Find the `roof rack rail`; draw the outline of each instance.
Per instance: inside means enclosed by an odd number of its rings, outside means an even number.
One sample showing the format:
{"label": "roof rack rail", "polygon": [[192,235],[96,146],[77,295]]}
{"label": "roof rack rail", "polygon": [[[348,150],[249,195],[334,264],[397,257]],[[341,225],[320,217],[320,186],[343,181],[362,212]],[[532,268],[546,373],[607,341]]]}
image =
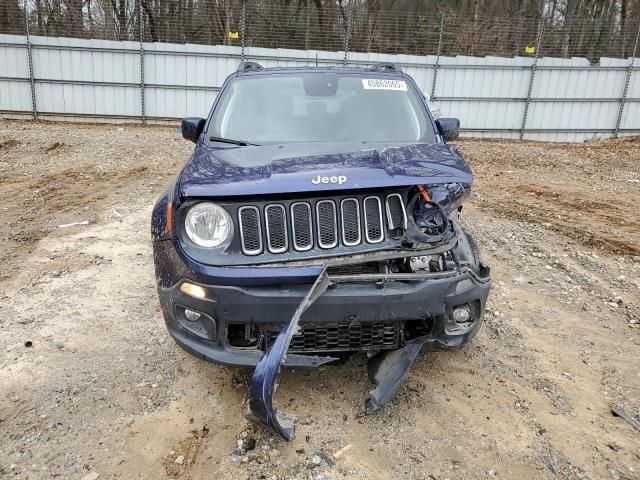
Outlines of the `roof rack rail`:
{"label": "roof rack rail", "polygon": [[256,70],[264,68],[259,64],[255,62],[249,61],[243,61],[245,62],[241,62],[237,69],[237,71],[241,71]]}
{"label": "roof rack rail", "polygon": [[368,69],[373,70],[388,70],[398,72],[402,72],[402,68],[398,64],[389,62],[385,62],[383,63],[378,63],[373,65]]}

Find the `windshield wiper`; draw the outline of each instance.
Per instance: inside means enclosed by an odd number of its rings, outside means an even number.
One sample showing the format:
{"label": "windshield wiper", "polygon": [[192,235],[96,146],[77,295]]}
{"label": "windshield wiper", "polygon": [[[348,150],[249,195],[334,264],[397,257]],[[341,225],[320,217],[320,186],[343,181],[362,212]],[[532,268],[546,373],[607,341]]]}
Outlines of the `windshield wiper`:
{"label": "windshield wiper", "polygon": [[208,138],[210,139],[208,140],[216,142],[225,143],[242,146],[256,146],[259,144],[250,143],[246,141],[241,140],[237,140],[226,138],[213,136]]}

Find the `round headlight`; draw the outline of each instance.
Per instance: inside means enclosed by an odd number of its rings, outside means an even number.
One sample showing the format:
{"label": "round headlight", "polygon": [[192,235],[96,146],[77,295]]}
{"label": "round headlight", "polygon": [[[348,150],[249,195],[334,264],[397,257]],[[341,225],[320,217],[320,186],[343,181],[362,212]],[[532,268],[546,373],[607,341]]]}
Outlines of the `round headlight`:
{"label": "round headlight", "polygon": [[216,247],[222,245],[230,237],[232,229],[232,221],[230,216],[226,210],[217,204],[206,202],[202,202],[191,207],[186,216],[185,223],[185,229],[188,236],[193,242],[202,247]]}

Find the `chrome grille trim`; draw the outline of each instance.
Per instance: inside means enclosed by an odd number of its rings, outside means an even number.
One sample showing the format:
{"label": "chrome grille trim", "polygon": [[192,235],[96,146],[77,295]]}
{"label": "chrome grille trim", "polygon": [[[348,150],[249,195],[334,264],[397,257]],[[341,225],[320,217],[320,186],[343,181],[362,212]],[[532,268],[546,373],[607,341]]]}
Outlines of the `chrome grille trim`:
{"label": "chrome grille trim", "polygon": [[[317,241],[319,246],[324,249],[327,249],[336,247],[338,242],[337,225],[337,215],[335,203],[331,200],[321,200],[316,203],[316,211],[317,233]],[[331,211],[333,218],[333,230],[328,232],[329,234],[333,236],[333,241],[329,242],[323,241],[323,234],[322,229],[328,227],[325,223],[321,221],[320,215],[321,215],[320,211],[321,207],[326,204],[331,205]]]}
{"label": "chrome grille trim", "polygon": [[[238,216],[240,227],[241,246],[242,250],[245,255],[259,255],[262,251],[262,230],[261,225],[260,212],[258,208],[254,206],[243,206],[238,209]],[[258,248],[252,249],[245,248],[245,245],[248,240],[248,232],[245,233],[246,224],[243,220],[243,211],[254,211],[257,224]]]}
{"label": "chrome grille trim", "polygon": [[[357,245],[361,243],[361,225],[360,202],[355,198],[348,198],[342,200],[340,204],[340,211],[342,231],[342,241],[345,246],[353,246]],[[345,203],[350,202],[355,203],[356,217],[356,224],[357,240],[347,240],[347,225],[345,225]]]}
{"label": "chrome grille trim", "polygon": [[[384,239],[384,226],[382,214],[382,205],[379,197],[375,196],[368,196],[363,201],[365,220],[365,234],[367,242],[373,244],[382,242]],[[368,204],[371,200],[377,204],[377,212],[368,210],[375,207],[369,207]],[[377,238],[371,231],[377,228],[379,231]],[[373,213],[374,217],[370,218],[369,213]],[[374,223],[373,220],[377,220],[377,227]]]}
{"label": "chrome grille trim", "polygon": [[[407,215],[406,210],[402,196],[398,193],[394,193],[387,196],[385,201],[388,226],[389,230],[394,230],[400,228],[407,229]],[[390,207],[390,199],[397,198],[400,205],[403,217],[403,225],[394,225]]]}
{"label": "chrome grille trim", "polygon": [[[288,234],[286,208],[280,204],[270,204],[265,207],[265,221],[267,240],[267,244],[268,250],[272,253],[282,253],[288,250]],[[274,209],[280,210],[282,217],[282,223],[281,228],[274,226],[272,231],[269,218],[270,216],[270,211]],[[282,247],[274,247],[273,245],[276,240],[272,237],[276,235],[283,237],[281,241],[283,245]]]}
{"label": "chrome grille trim", "polygon": [[[305,202],[296,202],[290,205],[291,222],[293,246],[296,251],[309,251],[313,246],[313,225],[311,207],[309,203]],[[308,244],[302,244],[298,241],[299,235],[304,234],[301,232],[296,230],[296,224],[299,228],[303,227],[297,219],[294,210],[300,206],[305,208],[307,212],[308,226],[308,232],[303,232],[308,235],[309,239]]]}

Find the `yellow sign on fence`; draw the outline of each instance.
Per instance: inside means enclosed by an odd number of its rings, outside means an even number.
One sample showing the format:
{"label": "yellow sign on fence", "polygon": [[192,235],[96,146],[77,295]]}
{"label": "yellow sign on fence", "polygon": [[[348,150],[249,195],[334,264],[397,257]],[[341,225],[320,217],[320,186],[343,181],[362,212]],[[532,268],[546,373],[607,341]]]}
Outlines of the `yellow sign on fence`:
{"label": "yellow sign on fence", "polygon": [[535,54],[536,48],[535,46],[525,46],[525,53],[530,54]]}
{"label": "yellow sign on fence", "polygon": [[229,39],[239,39],[239,32],[230,32],[232,31],[228,32]]}

